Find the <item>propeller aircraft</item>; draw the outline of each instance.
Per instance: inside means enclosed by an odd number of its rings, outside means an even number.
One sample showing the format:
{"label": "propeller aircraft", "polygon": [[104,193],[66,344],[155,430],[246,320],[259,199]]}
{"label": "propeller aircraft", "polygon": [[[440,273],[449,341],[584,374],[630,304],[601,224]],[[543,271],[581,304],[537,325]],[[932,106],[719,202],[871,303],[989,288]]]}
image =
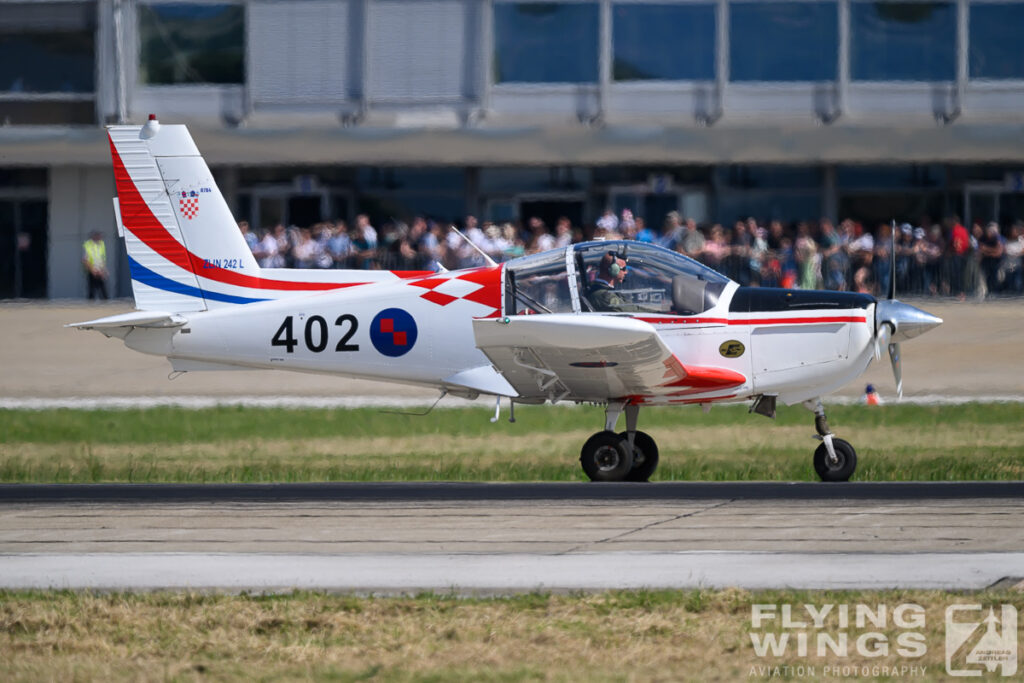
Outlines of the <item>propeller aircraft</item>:
{"label": "propeller aircraft", "polygon": [[[820,443],[813,455],[813,466],[822,481],[847,481],[858,464],[854,448],[830,430],[821,398],[856,378],[887,349],[898,389],[902,393],[901,344],[942,323],[941,319],[891,297],[880,301],[866,294],[743,287],[698,262],[658,246],[630,241],[590,241],[483,267],[448,272],[260,269],[185,125],[161,125],[153,115],[145,125],[108,127],[116,188],[115,219],[128,253],[136,311],[71,325],[121,339],[132,350],[167,357],[176,372],[266,368],[389,381],[435,388],[442,393],[473,399],[486,395],[521,404],[572,402],[604,406],[604,425],[581,448],[580,463],[592,481],[648,481],[660,460],[656,440],[636,427],[641,407],[747,402],[751,411],[774,418],[777,401],[808,406]],[[615,431],[624,413],[625,431]]]}

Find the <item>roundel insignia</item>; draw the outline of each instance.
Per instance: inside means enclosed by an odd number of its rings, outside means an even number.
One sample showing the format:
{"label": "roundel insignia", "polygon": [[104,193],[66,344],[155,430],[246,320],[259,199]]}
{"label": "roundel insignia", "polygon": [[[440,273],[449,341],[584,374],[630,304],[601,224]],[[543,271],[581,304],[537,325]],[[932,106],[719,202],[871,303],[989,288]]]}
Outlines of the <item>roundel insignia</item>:
{"label": "roundel insignia", "polygon": [[411,350],[416,342],[418,330],[415,321],[411,315],[403,309],[395,308],[390,308],[382,311],[375,316],[371,324],[370,333],[370,338],[373,345],[381,354],[391,357],[399,357]]}
{"label": "roundel insignia", "polygon": [[721,355],[727,358],[736,358],[742,356],[745,350],[745,346],[739,340],[731,340],[721,343],[719,350]]}

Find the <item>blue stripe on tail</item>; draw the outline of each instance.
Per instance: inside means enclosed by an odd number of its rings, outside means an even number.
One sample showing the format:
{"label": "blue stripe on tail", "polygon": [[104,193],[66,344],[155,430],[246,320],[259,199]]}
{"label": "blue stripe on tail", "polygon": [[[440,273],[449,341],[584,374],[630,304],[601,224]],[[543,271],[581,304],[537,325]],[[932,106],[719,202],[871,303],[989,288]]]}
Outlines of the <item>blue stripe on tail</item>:
{"label": "blue stripe on tail", "polygon": [[270,300],[242,297],[204,290],[169,279],[143,266],[130,256],[128,257],[132,279],[151,287],[170,292],[204,299],[236,304],[245,304],[261,302]]}

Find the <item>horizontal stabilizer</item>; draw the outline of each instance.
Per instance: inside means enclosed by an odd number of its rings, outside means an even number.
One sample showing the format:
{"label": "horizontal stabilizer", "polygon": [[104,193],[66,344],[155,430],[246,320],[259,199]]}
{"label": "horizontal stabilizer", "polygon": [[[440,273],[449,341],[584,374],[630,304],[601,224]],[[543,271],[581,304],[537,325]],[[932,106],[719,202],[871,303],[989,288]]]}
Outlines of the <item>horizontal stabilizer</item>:
{"label": "horizontal stabilizer", "polygon": [[186,318],[179,314],[153,311],[136,311],[129,313],[121,314],[84,322],[68,324],[64,327],[70,327],[88,330],[92,329],[101,330],[108,330],[122,328],[142,327],[151,328],[170,328],[183,326],[188,322]]}

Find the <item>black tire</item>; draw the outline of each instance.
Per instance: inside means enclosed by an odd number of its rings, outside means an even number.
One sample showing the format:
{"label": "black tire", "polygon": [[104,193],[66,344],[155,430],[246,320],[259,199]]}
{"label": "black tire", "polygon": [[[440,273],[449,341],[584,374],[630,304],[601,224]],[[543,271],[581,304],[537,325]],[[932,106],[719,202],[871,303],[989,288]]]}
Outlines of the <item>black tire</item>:
{"label": "black tire", "polygon": [[[654,473],[659,463],[659,451],[653,438],[645,432],[637,431],[634,437],[633,466],[624,480],[634,482],[647,482]],[[617,435],[622,440],[624,447],[628,443],[626,431]]]}
{"label": "black tire", "polygon": [[857,465],[857,457],[854,449],[847,441],[833,437],[833,446],[838,459],[837,463],[830,463],[827,449],[824,443],[820,444],[814,452],[814,467],[822,482],[846,482],[852,477]]}
{"label": "black tire", "polygon": [[610,430],[596,433],[587,440],[581,451],[580,461],[584,471],[591,481],[606,482],[616,482],[625,480],[632,467],[632,454],[628,453],[624,445],[618,435]]}

